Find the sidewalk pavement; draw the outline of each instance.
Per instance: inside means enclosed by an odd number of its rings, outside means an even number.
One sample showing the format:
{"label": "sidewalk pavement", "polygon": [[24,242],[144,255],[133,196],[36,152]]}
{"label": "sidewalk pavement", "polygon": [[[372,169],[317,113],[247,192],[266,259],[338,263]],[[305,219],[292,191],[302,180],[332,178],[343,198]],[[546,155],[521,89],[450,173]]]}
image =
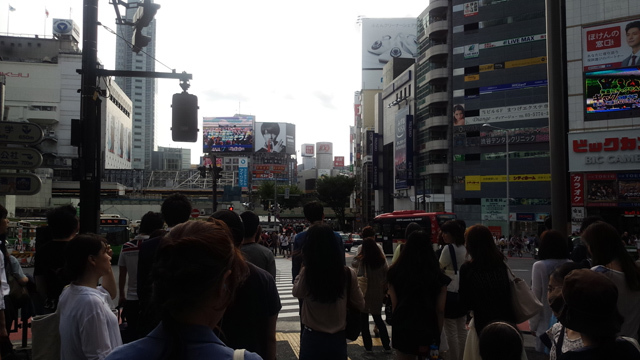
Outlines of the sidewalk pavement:
{"label": "sidewalk pavement", "polygon": [[[395,356],[394,350],[385,353],[379,338],[373,338],[373,352],[369,353],[365,352],[361,337],[354,341],[348,343],[347,347],[348,355],[350,360],[393,360]],[[300,334],[297,332],[280,332],[276,333],[277,347],[277,356],[278,360],[297,360],[299,352],[299,338]],[[546,360],[545,356],[534,351],[535,340],[529,333],[523,333],[524,342],[528,360]],[[29,339],[27,347],[22,348],[21,340],[14,340],[13,342],[17,357],[15,359],[31,359],[31,339]]]}

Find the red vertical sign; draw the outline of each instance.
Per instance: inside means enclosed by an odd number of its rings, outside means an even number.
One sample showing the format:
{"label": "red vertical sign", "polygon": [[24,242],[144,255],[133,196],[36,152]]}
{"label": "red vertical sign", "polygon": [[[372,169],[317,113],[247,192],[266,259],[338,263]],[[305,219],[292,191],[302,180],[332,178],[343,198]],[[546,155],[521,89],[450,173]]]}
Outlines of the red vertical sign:
{"label": "red vertical sign", "polygon": [[584,206],[584,178],[583,174],[577,173],[571,174],[571,206]]}

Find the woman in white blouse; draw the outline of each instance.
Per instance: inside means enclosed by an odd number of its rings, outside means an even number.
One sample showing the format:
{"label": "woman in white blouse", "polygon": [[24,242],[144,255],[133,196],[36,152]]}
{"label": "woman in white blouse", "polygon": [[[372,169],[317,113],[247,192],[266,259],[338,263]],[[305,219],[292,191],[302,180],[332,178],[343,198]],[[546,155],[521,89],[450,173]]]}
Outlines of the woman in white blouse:
{"label": "woman in white blouse", "polygon": [[[66,264],[65,269],[71,281],[70,285],[64,289],[59,299],[58,310],[60,314],[60,323],[59,327],[61,344],[61,360],[98,359],[104,359],[109,353],[122,344],[117,318],[111,307],[111,301],[117,296],[117,288],[111,266],[111,259],[112,251],[105,238],[92,234],[83,234],[77,236],[69,242],[66,252]],[[102,286],[98,285],[102,277]]]}

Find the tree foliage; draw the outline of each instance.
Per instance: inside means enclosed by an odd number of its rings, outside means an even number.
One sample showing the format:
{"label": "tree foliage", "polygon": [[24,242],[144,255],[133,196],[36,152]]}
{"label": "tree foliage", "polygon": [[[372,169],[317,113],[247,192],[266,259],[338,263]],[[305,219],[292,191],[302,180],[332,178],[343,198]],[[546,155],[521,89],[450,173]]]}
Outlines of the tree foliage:
{"label": "tree foliage", "polygon": [[[295,185],[291,186],[277,185],[278,199],[278,203],[281,209],[292,209],[299,206],[302,191]],[[275,199],[274,196],[274,192],[275,182],[268,181],[264,181],[258,189],[257,194],[260,200],[260,204],[263,206],[268,206],[273,204]],[[284,198],[286,188],[289,188],[289,199]]]}
{"label": "tree foliage", "polygon": [[337,176],[333,177],[322,177],[316,181],[316,190],[318,195],[318,199],[334,210],[337,219],[341,231],[343,229],[345,222],[345,208],[348,207],[348,200],[354,190],[356,183],[356,178],[344,176]]}

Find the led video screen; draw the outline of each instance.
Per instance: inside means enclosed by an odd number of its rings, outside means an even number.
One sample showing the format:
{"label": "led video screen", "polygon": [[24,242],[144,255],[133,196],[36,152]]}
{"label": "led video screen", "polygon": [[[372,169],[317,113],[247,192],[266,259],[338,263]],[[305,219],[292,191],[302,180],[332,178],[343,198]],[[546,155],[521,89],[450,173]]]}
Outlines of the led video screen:
{"label": "led video screen", "polygon": [[602,120],[628,118],[640,116],[640,71],[638,67],[625,68],[590,72],[585,73],[585,120]]}

